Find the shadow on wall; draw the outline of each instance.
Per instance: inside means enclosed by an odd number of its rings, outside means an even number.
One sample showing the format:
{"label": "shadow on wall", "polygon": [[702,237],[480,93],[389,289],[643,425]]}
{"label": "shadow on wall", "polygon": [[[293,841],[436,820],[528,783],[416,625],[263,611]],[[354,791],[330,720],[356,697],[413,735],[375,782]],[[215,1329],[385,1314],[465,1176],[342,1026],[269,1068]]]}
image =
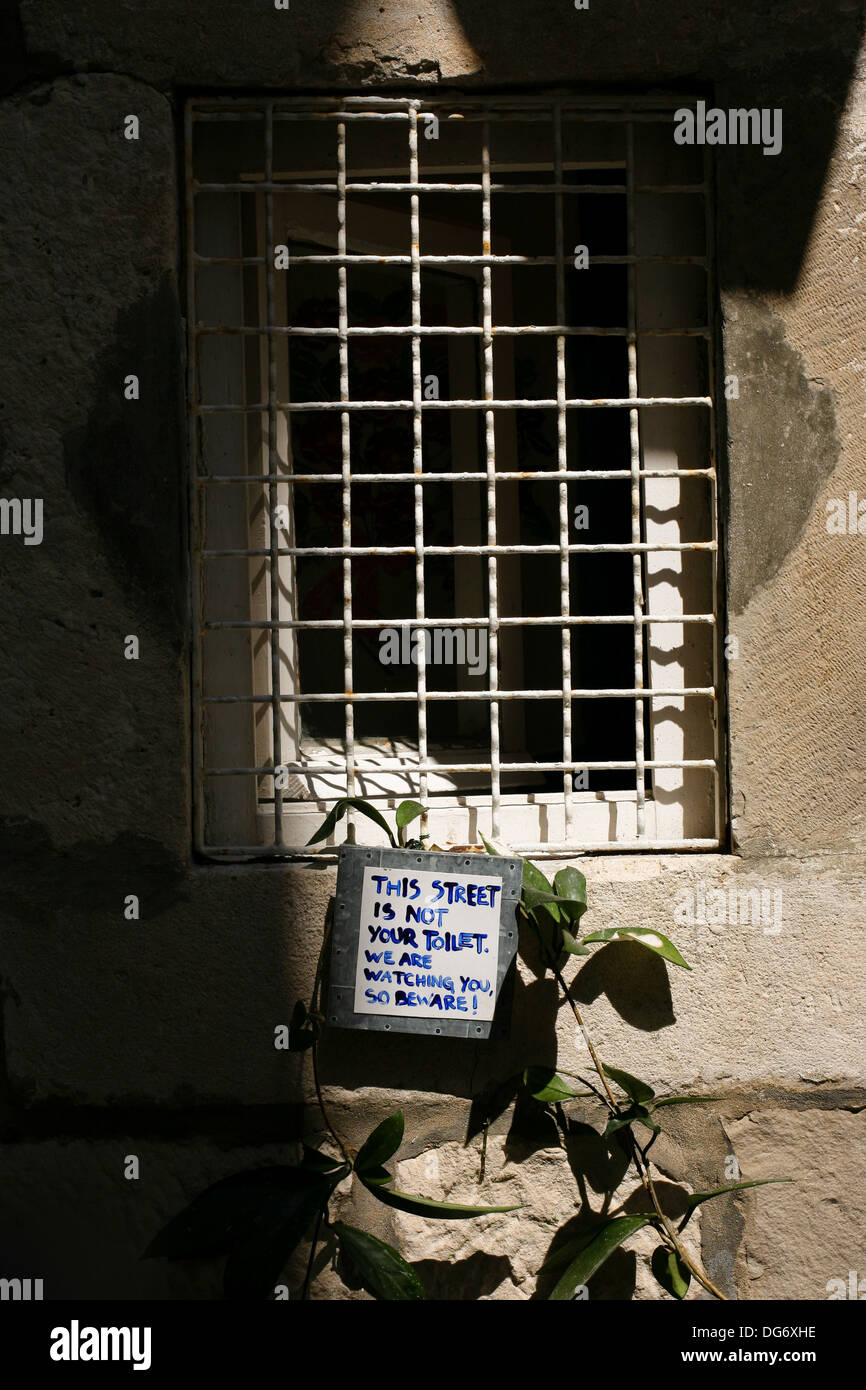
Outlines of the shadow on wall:
{"label": "shadow on wall", "polygon": [[[804,0],[770,0],[758,14],[723,0],[668,0],[663,6],[591,1],[591,12],[576,11],[569,0],[548,0],[543,24],[529,5],[489,0],[428,0],[422,32],[432,35],[440,8],[444,16],[441,43],[457,28],[480,65],[463,73],[439,60],[441,81],[468,89],[566,85],[575,90],[668,88],[703,93],[718,105],[783,110],[783,145],[777,156],[749,148],[718,148],[719,281],[722,291],[790,292],[798,279],[864,31],[863,0],[834,0],[819,12]],[[150,361],[159,409],[137,435],[120,406],[107,408],[105,389],[89,422],[64,440],[67,485],[76,503],[94,518],[121,576],[165,615],[164,642],[181,644],[185,595],[180,554],[183,502],[175,483],[183,470],[175,430],[180,398],[178,308],[169,282],[121,318],[96,374],[104,386],[132,347],[173,339],[172,350]],[[513,1074],[531,1056],[539,1064],[555,1060],[556,988],[539,980],[516,990],[511,1042],[501,1045],[410,1039],[330,1033],[323,1047],[323,1078],[334,1085],[401,1087],[469,1097]],[[793,447],[767,420],[802,417],[801,398],[812,400],[802,363],[789,359],[782,384],[773,381],[751,409],[767,413],[760,466],[774,497],[784,476],[792,510],[788,529],[762,527],[742,590],[772,571],[770,549],[795,536],[834,457],[832,407],[816,408],[792,431]],[[216,897],[258,923],[257,959],[241,954],[256,979],[279,979],[297,876],[273,866],[219,888],[214,874],[205,893],[182,864],[160,870],[168,894],[188,883],[197,923]],[[412,52],[407,6],[380,0],[381,33],[395,14],[394,48],[368,48],[366,68],[340,40],[358,26],[351,16],[374,8],[342,0],[331,13],[328,55],[310,63],[305,83],[405,89],[435,52]],[[581,973],[578,988],[589,1001],[603,991],[620,1014],[639,1029],[673,1023],[667,985],[650,959],[632,970],[631,948],[617,944]],[[241,1007],[250,1034],[273,1029],[275,987],[255,993],[230,964],[209,960],[202,975],[195,957],[203,1035]],[[779,352],[781,325],[765,321],[745,327],[755,352]],[[287,1015],[297,994],[309,988],[304,969],[293,965],[280,985]],[[47,896],[28,884],[26,898],[41,904]],[[423,80],[429,91],[435,74],[427,62]],[[202,925],[203,958],[213,942]],[[804,478],[805,455],[814,460]]]}
{"label": "shadow on wall", "polygon": [[[501,1116],[518,1095],[523,1068],[529,1064],[555,1067],[557,1058],[557,1020],[560,1009],[568,1010],[551,975],[527,981],[516,972],[509,1036],[504,1041],[440,1038],[434,1042],[422,1035],[387,1035],[378,1031],[336,1029],[326,1025],[319,1048],[322,1081],[350,1089],[371,1086],[391,1090],[424,1091],[474,1098],[466,1136],[467,1141]],[[666,965],[661,959],[632,942],[613,942],[598,951],[580,967],[571,982],[573,995],[579,1003],[591,1003],[604,993],[612,1007],[631,1026],[647,1033],[676,1023]],[[550,1141],[548,1110],[521,1091],[509,1135],[509,1144],[534,1150]],[[538,964],[533,932],[524,922],[520,928],[519,958],[532,972]]]}
{"label": "shadow on wall", "polygon": [[[727,0],[668,0],[662,5],[629,0],[613,5],[590,0],[589,10],[576,10],[571,0],[547,0],[544,24],[529,21],[527,5],[496,0],[429,0],[427,33],[437,29],[438,77],[465,90],[561,86],[578,92],[682,92],[684,105],[700,98],[723,111],[751,109],[781,114],[781,149],[766,155],[762,146],[714,146],[716,226],[716,283],[720,296],[753,295],[726,326],[727,366],[718,365],[719,373],[749,371],[754,387],[739,404],[736,420],[749,444],[749,479],[730,478],[723,467],[721,481],[726,532],[740,538],[727,575],[731,612],[741,613],[755,591],[772,579],[801,534],[840,455],[832,393],[823,383],[811,380],[808,365],[784,338],[784,327],[756,297],[789,294],[797,287],[866,28],[866,0],[832,0],[817,13],[812,4],[770,0],[758,7],[731,6]],[[365,0],[343,0],[333,23],[337,41],[326,51],[345,85],[382,86],[383,80],[369,54],[397,54],[382,65],[402,91],[413,75],[430,84],[417,60],[428,53],[411,39],[411,25],[399,26],[404,7],[395,0],[380,0],[375,11],[395,27],[392,48],[358,44],[356,36],[372,26]],[[725,403],[718,391],[720,438],[729,434]],[[775,525],[762,524],[771,508]]]}
{"label": "shadow on wall", "polygon": [[[760,148],[718,148],[718,154],[720,288],[786,293],[796,284],[866,25],[865,0],[831,0],[819,10],[807,3],[771,0],[758,7],[731,6],[728,0],[668,0],[663,4],[590,2],[589,10],[575,10],[572,0],[547,0],[542,24],[537,7],[500,0],[428,0],[426,33],[437,32],[436,51],[415,46],[408,23],[401,28],[404,6],[392,0],[380,0],[375,18],[393,26],[393,48],[358,42],[360,33],[378,34],[371,7],[360,0],[342,0],[333,13],[333,43],[327,52],[347,83],[382,86],[382,72],[393,71],[395,83],[429,72],[465,88],[561,84],[581,91],[670,89],[701,95],[722,108],[782,109],[783,137],[781,153],[766,157]],[[477,55],[478,70],[467,71],[466,54]],[[351,55],[367,50],[365,62]]]}

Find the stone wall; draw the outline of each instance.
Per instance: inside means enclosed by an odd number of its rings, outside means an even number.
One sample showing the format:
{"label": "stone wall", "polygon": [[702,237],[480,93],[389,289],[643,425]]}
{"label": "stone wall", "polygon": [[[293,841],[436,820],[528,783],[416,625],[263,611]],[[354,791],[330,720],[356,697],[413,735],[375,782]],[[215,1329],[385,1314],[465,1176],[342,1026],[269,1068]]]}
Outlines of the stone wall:
{"label": "stone wall", "polygon": [[[667,1088],[711,1092],[712,1104],[674,1111],[652,1155],[671,1194],[721,1181],[731,1154],[746,1177],[789,1175],[797,1181],[710,1205],[694,1231],[711,1275],[737,1298],[825,1299],[828,1281],[866,1267],[862,1242],[866,868],[866,538],[827,534],[827,501],[866,491],[864,208],[866,93],[860,0],[736,7],[721,0],[597,4],[577,13],[569,0],[369,0],[272,4],[25,0],[7,7],[1,114],[4,356],[0,448],[1,495],[44,498],[44,543],[2,537],[2,935],[3,1065],[0,1102],[0,1273],[45,1277],[47,1297],[217,1298],[218,1269],[138,1260],[158,1226],[212,1179],[286,1154],[317,1125],[308,1059],[274,1050],[274,1030],[313,983],[316,932],[335,882],[325,868],[196,864],[191,847],[182,292],[179,279],[179,112],[186,91],[570,85],[585,91],[701,90],[721,105],[783,108],[784,152],[720,149],[716,195],[724,372],[739,375],[740,399],[726,402],[724,478],[728,624],[741,653],[728,667],[731,839],[725,854],[586,857],[592,927],[642,924],[674,937],[696,969],[669,972],[636,946],[613,944],[580,969],[576,987],[603,1055]],[[578,1113],[567,1145],[546,1117],[522,1103],[491,1117],[481,1188],[480,1098],[527,1062],[572,1064],[577,1054],[571,1017],[524,960],[507,1044],[329,1033],[322,1050],[322,1076],[337,1125],[353,1145],[398,1105],[407,1113],[399,1176],[410,1190],[522,1201],[520,1214],[443,1227],[387,1214],[363,1194],[340,1193],[340,1205],[401,1244],[438,1297],[527,1298],[557,1225],[578,1217],[581,1183],[590,1200],[621,1181]],[[684,892],[780,891],[781,927],[685,925],[674,917]],[[600,1274],[595,1297],[655,1297],[641,1245]],[[338,1280],[325,1247],[317,1297],[364,1297]],[[122,378],[140,375],[141,401],[123,401]],[[123,661],[123,637],[140,635],[140,660]],[[140,897],[141,921],[124,921],[123,898]],[[139,116],[140,140],[122,138],[126,114]],[[128,1154],[140,1156],[140,1180],[123,1177]]]}

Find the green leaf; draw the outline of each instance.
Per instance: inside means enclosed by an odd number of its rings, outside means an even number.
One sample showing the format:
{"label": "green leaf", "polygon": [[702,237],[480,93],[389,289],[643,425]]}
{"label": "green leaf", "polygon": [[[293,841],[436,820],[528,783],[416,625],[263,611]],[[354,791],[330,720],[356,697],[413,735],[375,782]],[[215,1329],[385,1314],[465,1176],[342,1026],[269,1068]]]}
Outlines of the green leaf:
{"label": "green leaf", "polygon": [[365,1167],[362,1179],[365,1185],[371,1184],[388,1184],[393,1183],[394,1179],[393,1174],[383,1166],[377,1166],[373,1167]]}
{"label": "green leaf", "polygon": [[430,1199],[410,1195],[382,1186],[369,1184],[364,1176],[359,1174],[364,1185],[379,1201],[386,1205],[413,1215],[443,1219],[465,1219],[488,1214],[507,1212],[519,1209],[519,1205],[505,1206],[473,1206],[445,1203]]}
{"label": "green leaf", "polygon": [[337,802],[328,814],[316,833],[308,840],[307,845],[312,845],[329,837],[333,832],[339,819],[346,813],[347,805],[345,799]]}
{"label": "green leaf", "polygon": [[582,943],[605,942],[621,940],[633,940],[671,963],[688,970],[692,970],[672,942],[660,933],[648,928],[628,927],[629,928],[606,929],[590,934],[582,938]]}
{"label": "green leaf", "polygon": [[685,1299],[691,1280],[691,1274],[688,1268],[682,1261],[677,1251],[661,1243],[654,1251],[651,1260],[651,1268],[657,1280],[664,1290],[677,1299]]}
{"label": "green leaf", "polygon": [[603,1064],[603,1070],[630,1098],[639,1105],[643,1105],[654,1098],[655,1092],[649,1085],[623,1070]]}
{"label": "green leaf", "polygon": [[315,844],[329,837],[333,832],[337,823],[347,812],[351,808],[367,816],[380,826],[386,833],[392,847],[397,847],[395,839],[390,827],[387,822],[378,810],[368,802],[360,798],[345,798],[338,801],[318,830],[308,841],[307,845]]}
{"label": "green leaf", "polygon": [[530,1067],[524,1071],[524,1084],[536,1100],[547,1103],[558,1103],[574,1098],[578,1093],[572,1090],[553,1069],[541,1067]]}
{"label": "green leaf", "polygon": [[300,1231],[285,1224],[275,1224],[273,1229],[260,1231],[233,1249],[227,1257],[223,1278],[223,1291],[226,1299],[266,1301],[272,1293],[288,1260],[315,1213],[314,1207]]}
{"label": "green leaf", "polygon": [[404,1116],[402,1111],[398,1111],[375,1128],[364,1143],[355,1160],[354,1167],[359,1176],[364,1176],[366,1169],[378,1168],[396,1152],[402,1142],[404,1133]]}
{"label": "green leaf", "polygon": [[611,1116],[607,1123],[604,1133],[606,1137],[627,1126],[634,1122],[640,1122],[656,1133],[660,1132],[659,1126],[654,1123],[649,1112],[643,1105],[633,1104],[629,1109],[615,1116]]}
{"label": "green leaf", "polygon": [[586,904],[577,899],[563,897],[550,891],[535,888],[524,883],[522,894],[522,901],[527,911],[531,912],[540,907],[553,914],[558,922],[563,915],[568,920],[574,920],[586,911]]}
{"label": "green leaf", "polygon": [[522,888],[534,888],[546,892],[553,892],[551,883],[544,874],[532,861],[525,859],[523,863]]}
{"label": "green leaf", "polygon": [[735,1183],[726,1185],[712,1191],[690,1194],[687,1199],[687,1211],[678,1229],[683,1230],[698,1206],[704,1202],[724,1194],[762,1185],[767,1185],[775,1183],[788,1183],[794,1180],[790,1178],[776,1178],[772,1179],[740,1181]]}
{"label": "green leaf", "polygon": [[518,858],[521,856],[515,856],[512,850],[506,846],[502,845],[498,845],[494,842],[487,840],[479,831],[479,838],[490,856],[509,858]]}
{"label": "green leaf", "polygon": [[661,1098],[655,1100],[650,1108],[654,1110],[661,1107],[670,1105],[681,1104],[704,1103],[721,1099],[717,1096],[682,1095]]}
{"label": "green leaf", "polygon": [[541,902],[537,895],[543,895],[548,900],[555,898],[551,885],[543,873],[530,860],[524,860],[522,882],[521,906],[527,915],[531,915],[543,944],[549,955],[556,961],[562,952],[562,938],[559,909],[553,901]]}
{"label": "green leaf", "polygon": [[303,1155],[301,1167],[307,1171],[336,1174],[338,1169],[345,1169],[344,1177],[351,1171],[343,1161],[322,1153],[319,1151],[303,1143]]}
{"label": "green leaf", "polygon": [[172,1259],[205,1258],[226,1253],[259,1229],[270,1225],[278,1215],[288,1216],[297,1209],[309,1207],[312,1212],[331,1191],[332,1182],[321,1174],[312,1173],[299,1167],[275,1166],[241,1172],[218,1182],[201,1193],[160,1231],[145,1251],[144,1258],[161,1257]]}
{"label": "green leaf", "polygon": [[396,808],[395,819],[397,827],[402,830],[418,817],[424,814],[425,810],[424,806],[418,802],[410,800],[405,800]]}
{"label": "green leaf", "polygon": [[582,945],[580,941],[566,928],[561,928],[562,945],[562,949],[569,954],[581,956],[587,956],[591,954],[588,948]]}
{"label": "green leaf", "polygon": [[376,808],[364,799],[352,798],[347,801],[346,805],[360,812],[372,820],[385,831],[392,846],[397,847],[394,836],[386,820]]}
{"label": "green leaf", "polygon": [[557,1250],[546,1258],[539,1268],[538,1274],[549,1274],[570,1264],[574,1257],[584,1249],[586,1244],[586,1236],[568,1240]]}
{"label": "green leaf", "polygon": [[[576,1256],[572,1261],[550,1295],[550,1301],[570,1301],[579,1287],[586,1284],[591,1277],[609,1257],[630,1235],[650,1223],[653,1218],[647,1215],[635,1215],[611,1219]],[[565,1252],[557,1252],[558,1259]]]}
{"label": "green leaf", "polygon": [[575,866],[569,866],[557,872],[554,878],[554,889],[557,895],[569,902],[583,903],[582,911],[562,908],[562,914],[566,920],[576,922],[587,909],[586,900],[586,882],[585,877]]}
{"label": "green leaf", "polygon": [[340,1243],[341,1251],[348,1255],[367,1291],[382,1299],[394,1301],[423,1300],[426,1296],[423,1286],[414,1270],[392,1246],[360,1230],[341,1222],[335,1222],[333,1229]]}
{"label": "green leaf", "polygon": [[654,1135],[661,1133],[661,1129],[659,1125],[654,1122],[649,1113],[645,1115],[635,1117],[638,1123],[640,1123],[649,1128]]}
{"label": "green leaf", "polygon": [[144,1258],[161,1257],[172,1259],[205,1258],[228,1254],[223,1285],[227,1298],[267,1298],[284,1266],[316,1214],[326,1206],[340,1169],[327,1175],[295,1167],[277,1166],[236,1174],[209,1187],[162,1229],[145,1251]]}
{"label": "green leaf", "polygon": [[294,1007],[289,1026],[289,1050],[293,1052],[301,1052],[313,1046],[316,1040],[317,1032],[313,1023],[306,1006],[302,1000],[298,1000]]}

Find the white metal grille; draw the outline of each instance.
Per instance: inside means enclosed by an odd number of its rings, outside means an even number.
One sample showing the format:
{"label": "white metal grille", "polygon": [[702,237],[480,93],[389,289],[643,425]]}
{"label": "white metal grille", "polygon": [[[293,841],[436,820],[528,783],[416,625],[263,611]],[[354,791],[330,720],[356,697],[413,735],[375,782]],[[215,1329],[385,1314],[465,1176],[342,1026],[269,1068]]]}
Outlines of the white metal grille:
{"label": "white metal grille", "polygon": [[[430,98],[426,96],[192,100],[186,107],[188,317],[194,562],[194,754],[197,849],[220,858],[297,854],[336,796],[367,795],[384,806],[412,794],[431,807],[430,834],[444,843],[443,826],[459,824],[461,842],[483,831],[521,851],[554,856],[602,848],[712,848],[722,840],[722,778],[719,713],[717,489],[713,450],[711,227],[705,154],[673,144],[671,108],[631,103],[623,110],[568,98]],[[394,689],[359,687],[358,638],[389,628],[483,630],[488,641],[485,687],[432,688],[422,647],[413,682]],[[582,275],[566,237],[592,199],[617,199],[625,227],[625,249],[596,252],[587,239],[590,267],[611,267],[616,297],[624,289],[625,322],[584,322],[569,309]],[[381,339],[410,346],[407,391],[368,398],[353,394],[353,350]],[[576,755],[574,711],[591,701],[624,702],[634,712],[629,756],[612,756],[602,733],[598,756]],[[414,581],[413,610],[357,616],[360,563],[407,561]],[[629,530],[615,539],[579,540],[571,527],[579,487],[628,489]],[[447,615],[429,612],[430,562],[465,566],[479,559],[485,567],[483,605]],[[394,489],[411,487],[412,536],[360,544],[356,524],[372,487]],[[553,213],[551,254],[522,254],[498,242],[494,210],[506,198]],[[600,395],[576,391],[569,347],[577,339],[624,345],[623,389]],[[389,304],[385,275],[408,276],[409,322],[353,322],[351,277],[360,269],[382,277],[383,310]],[[510,277],[533,268],[550,276],[554,322],[501,322],[494,277],[511,303]],[[424,344],[459,353],[461,342],[477,357],[477,388],[439,398],[425,391]],[[572,662],[593,631],[632,632],[630,680],[614,681],[604,667],[576,681]],[[404,461],[358,471],[354,437],[371,421],[412,420]],[[430,543],[433,486],[440,501],[472,486],[483,500],[476,539],[461,544],[459,517],[446,543]],[[593,585],[576,569],[588,555],[630,565],[630,602],[623,612],[592,611]],[[486,735],[452,753],[429,736],[430,710],[453,703],[486,710]],[[528,468],[513,447],[502,450],[499,429],[524,411],[550,422],[553,461]],[[520,343],[554,354],[549,387],[523,396],[502,390]],[[334,276],[335,323],[297,321],[290,298],[302,276]],[[358,737],[356,712],[413,702],[418,732],[404,739]],[[554,487],[556,532],[546,541],[521,539],[521,485]],[[508,732],[508,709],[541,700],[557,712],[558,750]],[[476,322],[424,322],[424,275],[440,274],[446,303],[477,292]],[[313,545],[299,533],[298,498],[337,498],[339,531]],[[292,398],[295,352],[332,366],[333,390],[320,399]],[[307,635],[324,645],[332,632],[342,642],[341,689],[316,689]],[[454,235],[444,199],[477,212],[477,250],[424,251],[425,244]],[[572,417],[600,410],[617,448],[606,458],[573,444]],[[305,614],[298,576],[313,562],[325,588],[339,581],[341,612]],[[556,683],[527,679],[528,631],[558,635]],[[547,613],[520,575],[544,555],[559,567],[555,611]],[[425,457],[425,422],[444,411],[453,423],[450,468]],[[308,467],[297,468],[297,431],[336,415],[340,423]],[[406,249],[357,249],[377,241],[375,198],[407,232]],[[305,738],[302,711],[341,710],[339,737]],[[461,466],[459,442],[477,418],[483,443],[475,467]],[[508,566],[524,603],[520,612],[503,612],[502,576]],[[676,231],[682,206],[702,239],[684,251]],[[620,786],[575,790],[575,774],[619,780]],[[377,170],[370,136],[388,128]],[[275,246],[290,244],[289,269],[276,268]],[[393,152],[395,128],[406,159],[403,174]],[[612,412],[625,412],[629,431],[617,434]],[[363,148],[353,169],[350,152],[356,137]],[[525,805],[540,807],[536,821],[524,819]],[[698,354],[684,368],[683,344]],[[363,235],[351,235],[355,207]],[[435,198],[439,220],[424,215]]]}

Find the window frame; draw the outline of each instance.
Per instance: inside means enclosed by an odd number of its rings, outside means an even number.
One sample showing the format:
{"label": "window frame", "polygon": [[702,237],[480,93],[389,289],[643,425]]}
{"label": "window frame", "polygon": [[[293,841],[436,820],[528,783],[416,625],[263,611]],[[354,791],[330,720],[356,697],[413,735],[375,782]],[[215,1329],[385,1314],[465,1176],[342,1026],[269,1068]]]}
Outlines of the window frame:
{"label": "window frame", "polygon": [[[640,606],[651,587],[645,583],[652,556],[671,555],[670,518],[666,534],[661,523],[655,541],[667,543],[655,546],[647,530],[646,539],[634,541],[636,678],[633,692],[636,715],[636,788],[634,792],[578,792],[569,787],[574,772],[588,764],[571,762],[563,755],[563,792],[511,796],[502,789],[501,776],[495,766],[491,767],[491,795],[479,795],[455,789],[455,795],[446,801],[437,796],[431,808],[429,830],[434,843],[463,843],[477,840],[479,830],[538,857],[566,858],[588,852],[606,852],[628,850],[694,850],[721,849],[723,838],[723,813],[725,790],[721,740],[721,708],[722,702],[720,648],[722,598],[720,590],[719,503],[715,466],[716,434],[714,343],[715,329],[712,239],[712,207],[709,163],[705,149],[702,182],[688,188],[703,195],[706,219],[706,245],[705,249],[707,316],[705,328],[708,347],[709,466],[698,470],[709,482],[711,523],[712,574],[713,622],[715,637],[712,654],[713,671],[711,705],[713,713],[713,834],[698,836],[676,835],[676,818],[664,813],[665,797],[669,806],[676,804],[676,775],[691,765],[681,752],[678,760],[668,756],[647,758],[643,747],[643,699],[648,698],[650,711],[655,712],[657,700],[666,699],[666,709],[673,714],[672,725],[682,724],[688,696],[672,688],[670,695],[654,693],[649,698],[642,676],[643,664],[648,661],[651,675],[665,671],[665,651],[675,648],[677,635],[682,646],[685,625],[675,622],[678,613],[686,613],[682,606],[671,611],[663,599],[660,606],[638,616],[640,585]],[[294,803],[280,797],[284,814],[292,823],[292,843],[283,842],[246,844],[209,844],[205,830],[203,786],[206,772],[202,752],[202,712],[205,699],[200,641],[203,619],[199,578],[201,547],[197,524],[199,501],[198,475],[196,338],[200,328],[196,313],[195,274],[200,259],[195,252],[194,196],[197,188],[192,169],[192,131],[194,110],[201,108],[225,112],[254,110],[262,113],[266,129],[265,188],[265,243],[273,246],[282,238],[275,236],[274,204],[279,195],[273,167],[273,127],[275,108],[332,111],[330,117],[343,131],[343,151],[347,121],[359,117],[365,108],[388,111],[396,108],[406,113],[410,129],[410,150],[414,147],[407,183],[417,185],[418,175],[417,153],[419,121],[437,109],[466,106],[490,110],[499,101],[521,112],[553,111],[560,131],[563,106],[586,113],[586,120],[625,121],[627,134],[626,187],[629,228],[628,262],[629,300],[628,346],[629,356],[629,400],[643,400],[638,389],[637,341],[644,333],[636,317],[635,296],[636,266],[648,258],[637,255],[635,238],[636,198],[642,191],[635,174],[634,137],[635,124],[643,120],[664,119],[673,111],[670,101],[586,101],[571,94],[546,93],[542,98],[497,98],[438,93],[432,98],[426,94],[410,97],[353,96],[265,98],[191,98],[186,104],[185,121],[188,160],[186,245],[190,342],[189,363],[191,522],[193,529],[193,694],[196,711],[193,733],[193,749],[195,850],[204,857],[231,860],[268,857],[295,858],[310,855],[304,844],[320,823],[333,799],[347,790],[349,795],[366,794],[359,787],[366,771],[355,763],[355,756],[344,753],[340,761],[345,769],[350,758],[354,765],[345,775],[346,786],[334,788],[332,797]],[[680,489],[678,476],[664,477],[665,469],[659,469],[655,477],[645,466],[639,419],[643,406],[628,407],[632,428],[632,495],[636,505],[636,536],[640,537],[648,526],[647,511],[671,511],[677,504],[670,497]],[[482,335],[487,375],[484,388],[484,400],[492,400],[492,325],[489,302],[489,269],[486,265],[481,268],[481,278],[488,281],[488,293]],[[385,781],[368,798],[383,806],[393,806],[405,795],[417,795],[427,804],[428,775],[422,772],[414,789],[388,794]],[[532,819],[538,826],[555,820],[559,806],[563,810],[565,825],[563,837],[530,844]],[[275,456],[278,413],[274,405],[277,385],[272,365],[269,361],[269,455]],[[275,284],[273,258],[265,254],[265,322],[274,324]],[[488,145],[481,178],[488,236],[492,172]],[[564,413],[564,367],[560,367],[556,406],[561,418]],[[267,771],[258,755],[253,766],[237,770],[239,775],[261,775]],[[337,186],[343,198],[350,187],[344,164],[337,174]],[[561,185],[563,165],[561,135],[558,140],[555,180]],[[256,796],[257,816],[263,841],[267,838],[268,822],[274,822],[274,816],[262,818]],[[411,259],[413,277],[421,270],[417,234]],[[650,792],[640,796],[639,784],[641,764],[645,788],[647,771],[651,774]],[[558,251],[557,294],[560,306],[563,259]],[[346,256],[345,230],[338,232],[337,254]],[[413,229],[417,229],[419,195],[413,192]],[[592,837],[593,826],[603,827],[606,819],[609,836]],[[570,709],[570,695],[563,683],[562,710]],[[419,699],[423,700],[423,662],[418,669]],[[488,575],[493,574],[495,583],[496,557],[488,555]],[[557,335],[557,350],[561,360],[564,356],[564,335]],[[271,565],[275,563],[274,527],[270,528]],[[282,719],[278,703],[274,705],[274,731]],[[341,366],[347,339],[340,328]],[[651,714],[650,729],[654,737],[660,721]],[[325,852],[335,852],[343,834],[339,834]],[[575,809],[582,811],[579,829],[575,834]],[[640,645],[641,679],[637,678],[637,646]],[[500,702],[490,699],[491,722]],[[346,824],[346,838],[353,838],[351,816]],[[344,530],[344,545],[351,546],[351,533]],[[416,366],[416,420],[422,416],[417,402],[417,370]],[[333,111],[343,111],[347,119],[339,121]],[[413,333],[413,361],[419,337]],[[693,547],[678,541],[680,551]],[[429,749],[419,755],[429,762]],[[440,619],[437,626],[448,626],[448,620]],[[634,830],[629,834],[633,806]],[[494,411],[487,410],[488,427]],[[667,643],[654,633],[667,634]],[[694,765],[709,766],[705,758]],[[562,194],[556,193],[557,200],[561,206]],[[488,439],[488,484],[490,473]],[[420,559],[423,575],[423,547]],[[484,816],[489,810],[493,821]],[[498,253],[491,246],[492,258]],[[495,765],[495,755],[489,760]]]}

